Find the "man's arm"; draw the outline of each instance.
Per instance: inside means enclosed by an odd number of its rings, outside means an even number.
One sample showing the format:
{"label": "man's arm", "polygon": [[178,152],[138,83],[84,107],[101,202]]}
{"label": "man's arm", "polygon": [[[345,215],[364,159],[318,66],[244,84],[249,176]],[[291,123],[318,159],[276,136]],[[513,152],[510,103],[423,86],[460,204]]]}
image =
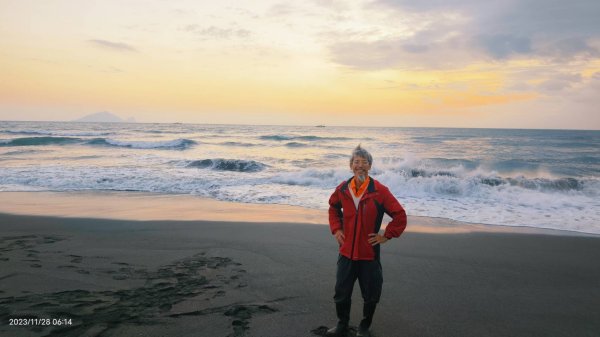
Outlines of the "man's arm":
{"label": "man's arm", "polygon": [[393,219],[388,224],[385,231],[384,236],[388,239],[399,237],[404,231],[407,225],[407,219],[406,212],[398,201],[386,187],[386,193],[383,201],[384,211]]}
{"label": "man's arm", "polygon": [[343,219],[342,204],[338,194],[338,190],[336,189],[331,196],[329,200],[329,222],[331,233],[334,234],[339,230],[343,230]]}

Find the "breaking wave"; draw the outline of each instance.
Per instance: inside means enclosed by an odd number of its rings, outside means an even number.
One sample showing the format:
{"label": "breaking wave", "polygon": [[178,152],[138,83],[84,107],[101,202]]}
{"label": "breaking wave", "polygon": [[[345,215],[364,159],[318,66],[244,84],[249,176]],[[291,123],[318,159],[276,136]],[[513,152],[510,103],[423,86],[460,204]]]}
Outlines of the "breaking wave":
{"label": "breaking wave", "polygon": [[93,145],[110,146],[131,148],[140,149],[185,149],[197,144],[197,142],[189,139],[179,139],[164,141],[124,141],[105,138],[99,138],[87,139],[76,137],[57,137],[47,136],[45,137],[26,137],[0,140],[0,146],[4,147],[23,146],[35,146],[58,145],[76,144]]}
{"label": "breaking wave", "polygon": [[0,146],[32,146],[53,145],[57,145],[72,144],[81,142],[83,140],[81,138],[67,137],[24,137],[20,138],[0,140]]}
{"label": "breaking wave", "polygon": [[197,142],[189,139],[179,139],[164,141],[125,141],[102,138],[91,139],[87,144],[94,145],[98,145],[120,147],[132,148],[137,149],[186,149],[198,143]]}
{"label": "breaking wave", "polygon": [[198,160],[190,162],[186,167],[202,168],[206,168],[214,170],[223,171],[250,172],[256,172],[265,169],[267,165],[251,160],[222,159],[206,159],[202,160]]}

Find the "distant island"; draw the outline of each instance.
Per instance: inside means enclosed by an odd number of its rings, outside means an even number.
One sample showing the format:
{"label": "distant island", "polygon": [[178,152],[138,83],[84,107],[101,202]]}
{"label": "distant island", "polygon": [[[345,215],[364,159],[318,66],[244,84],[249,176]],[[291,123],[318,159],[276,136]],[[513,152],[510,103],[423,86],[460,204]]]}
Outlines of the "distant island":
{"label": "distant island", "polygon": [[102,122],[123,123],[136,123],[135,118],[131,117],[127,119],[123,119],[116,115],[106,111],[90,114],[78,119],[72,120],[72,122]]}

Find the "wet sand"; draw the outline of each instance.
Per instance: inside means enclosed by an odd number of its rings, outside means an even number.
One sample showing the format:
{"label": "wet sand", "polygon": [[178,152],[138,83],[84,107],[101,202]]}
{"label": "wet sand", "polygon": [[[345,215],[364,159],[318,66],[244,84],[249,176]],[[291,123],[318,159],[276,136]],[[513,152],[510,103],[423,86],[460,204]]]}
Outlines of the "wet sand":
{"label": "wet sand", "polygon": [[[279,204],[252,204],[213,200],[192,195],[179,195],[138,192],[108,191],[87,191],[57,192],[39,191],[37,192],[0,192],[0,213],[40,216],[50,216],[72,218],[116,219],[141,221],[154,220],[186,220],[279,223],[285,222],[292,223],[317,224],[327,226],[327,211]],[[583,235],[580,233],[530,227],[500,226],[493,226],[461,222],[447,219],[413,216],[409,216],[408,232],[435,233],[462,233],[479,232],[502,233],[527,233],[557,235]],[[386,214],[383,220],[384,225],[391,220]]]}
{"label": "wet sand", "polygon": [[[281,222],[145,221],[52,217],[0,214],[0,336],[11,336],[318,336],[336,320],[332,301],[337,247],[326,226]],[[384,278],[383,295],[374,320],[373,335],[380,337],[408,336],[598,336],[600,329],[600,238],[596,236],[554,235],[535,233],[446,232],[430,233],[410,231],[382,246]],[[71,319],[70,325],[9,326],[10,318]],[[360,319],[362,302],[356,285],[351,323],[355,327]],[[428,219],[440,228],[451,227],[440,219]],[[432,226],[412,217],[413,226]]]}

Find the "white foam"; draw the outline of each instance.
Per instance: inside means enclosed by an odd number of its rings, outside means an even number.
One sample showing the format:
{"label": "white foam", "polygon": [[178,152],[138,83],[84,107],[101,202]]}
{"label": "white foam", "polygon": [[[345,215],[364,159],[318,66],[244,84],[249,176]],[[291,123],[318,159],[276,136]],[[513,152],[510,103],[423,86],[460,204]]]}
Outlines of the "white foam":
{"label": "white foam", "polygon": [[20,192],[41,191],[47,191],[47,189],[42,187],[18,184],[0,184],[0,192]]}
{"label": "white foam", "polygon": [[309,168],[298,171],[287,172],[278,174],[268,180],[269,182],[277,184],[295,185],[302,186],[329,187],[335,186],[348,177],[348,169],[325,169],[321,170]]}
{"label": "white foam", "polygon": [[[44,190],[55,191],[108,190],[154,192],[170,194],[194,194],[222,200],[250,203],[285,204],[321,209],[325,218],[328,198],[338,184],[351,176],[346,151],[356,144],[354,139],[339,137],[355,133],[355,129],[320,129],[318,133],[299,127],[222,127],[186,125],[190,138],[203,140],[203,146],[189,147],[195,142],[185,138],[173,139],[147,134],[148,129],[141,124],[132,129],[120,126],[85,126],[74,130],[71,124],[22,123],[12,129],[51,135],[96,137],[112,132],[111,138],[86,138],[71,146],[52,146],[50,154],[29,152],[27,156],[4,156],[0,173],[0,191],[19,191]],[[583,162],[584,170],[568,163],[564,166],[537,166],[537,160],[522,154],[511,155],[496,163],[482,151],[495,150],[490,147],[482,149],[476,144],[463,151],[448,142],[420,145],[395,130],[375,129],[364,131],[371,141],[365,145],[374,153],[375,161],[371,175],[389,187],[411,215],[442,217],[462,221],[501,225],[530,226],[600,233],[600,178],[593,175],[597,166]],[[202,158],[228,158],[241,162],[255,161],[269,166],[257,172],[237,172],[188,167],[189,163]],[[261,140],[259,135],[320,135],[310,139],[311,148],[290,148],[283,146],[288,140]],[[218,143],[222,138],[240,144],[252,144],[251,148]],[[184,126],[160,126],[164,133],[174,133]],[[571,176],[557,174],[556,167],[575,173]],[[343,151],[330,149],[332,145],[342,145]],[[403,153],[402,148],[411,148],[416,153]],[[187,149],[183,151],[162,151],[162,149]],[[511,162],[511,156],[522,159]],[[0,140],[1,145],[11,140]]]}

